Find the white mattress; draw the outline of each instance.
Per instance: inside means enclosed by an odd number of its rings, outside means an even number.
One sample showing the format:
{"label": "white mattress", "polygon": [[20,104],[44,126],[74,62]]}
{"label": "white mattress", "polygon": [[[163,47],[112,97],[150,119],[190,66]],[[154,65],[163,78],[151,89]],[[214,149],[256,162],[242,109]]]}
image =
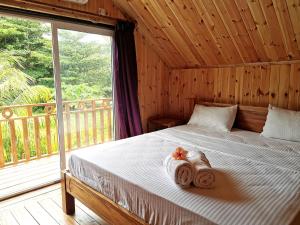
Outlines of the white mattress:
{"label": "white mattress", "polygon": [[[300,143],[274,140],[265,138],[256,133],[247,131],[237,130],[230,133],[219,133],[207,130],[203,130],[187,125],[172,128],[123,140],[95,146],[73,152],[68,164],[72,175],[142,218],[150,224],[176,225],[183,224],[225,224],[232,225],[239,224],[282,225],[289,224],[300,209]],[[217,186],[213,189],[199,189],[195,188],[181,189],[166,175],[163,165],[164,158],[178,146],[182,146],[190,150],[200,150],[205,153],[216,173]]]}

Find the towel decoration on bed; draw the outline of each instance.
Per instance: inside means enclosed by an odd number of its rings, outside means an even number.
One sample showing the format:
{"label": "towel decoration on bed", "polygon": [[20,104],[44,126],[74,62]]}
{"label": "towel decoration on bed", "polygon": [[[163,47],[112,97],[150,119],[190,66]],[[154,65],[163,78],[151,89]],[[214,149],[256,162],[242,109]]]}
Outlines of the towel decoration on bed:
{"label": "towel decoration on bed", "polygon": [[187,151],[181,147],[177,147],[176,150],[167,156],[164,162],[164,166],[168,174],[180,187],[185,188],[189,187],[192,183],[195,187],[204,188],[213,188],[215,181],[215,176],[212,169],[210,164],[204,153],[200,151],[199,152],[193,151]]}
{"label": "towel decoration on bed", "polygon": [[194,177],[194,169],[191,163],[186,160],[186,156],[187,152],[182,148],[177,148],[175,152],[172,153],[167,156],[164,162],[164,165],[166,169],[166,171],[169,175],[180,187],[185,188],[189,187]]}

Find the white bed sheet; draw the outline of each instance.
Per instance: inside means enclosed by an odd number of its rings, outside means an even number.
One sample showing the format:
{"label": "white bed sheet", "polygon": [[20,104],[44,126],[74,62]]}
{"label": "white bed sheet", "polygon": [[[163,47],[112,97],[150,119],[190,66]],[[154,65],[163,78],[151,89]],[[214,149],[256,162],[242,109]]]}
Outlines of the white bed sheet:
{"label": "white bed sheet", "polygon": [[[230,133],[221,133],[197,128],[190,125],[186,125],[167,129],[123,140],[90,147],[73,152],[69,160],[69,167],[71,174],[98,191],[142,218],[150,224],[176,225],[183,224],[226,224],[230,225],[239,224],[284,225],[290,223],[300,209],[300,143],[276,140],[265,138],[256,133],[242,130],[235,130]],[[200,150],[204,152],[215,170],[217,183],[215,189],[199,189],[195,188],[181,189],[166,175],[163,165],[164,158],[178,146],[182,146],[190,150]]]}

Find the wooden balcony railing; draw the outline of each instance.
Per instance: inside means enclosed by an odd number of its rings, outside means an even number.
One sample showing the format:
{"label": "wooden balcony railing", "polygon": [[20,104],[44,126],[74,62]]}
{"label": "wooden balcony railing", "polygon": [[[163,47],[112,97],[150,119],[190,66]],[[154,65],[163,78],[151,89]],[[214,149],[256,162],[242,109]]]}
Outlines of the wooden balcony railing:
{"label": "wooden balcony railing", "polygon": [[[42,104],[19,105],[4,106],[0,108],[0,168],[6,166],[28,161],[51,155],[58,153],[57,133],[56,110],[55,103],[40,103]],[[67,151],[112,140],[112,99],[90,99],[92,100],[63,101],[63,107],[65,142],[65,149]]]}

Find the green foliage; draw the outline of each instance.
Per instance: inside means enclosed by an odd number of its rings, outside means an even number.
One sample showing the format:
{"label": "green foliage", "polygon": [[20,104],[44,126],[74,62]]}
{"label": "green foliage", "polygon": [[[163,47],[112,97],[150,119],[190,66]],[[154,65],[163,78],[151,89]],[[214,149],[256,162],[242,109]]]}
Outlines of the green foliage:
{"label": "green foliage", "polygon": [[[87,98],[92,98],[111,97],[112,93],[111,88],[112,84],[111,67],[111,44],[109,38],[104,42],[99,41],[100,36],[73,31],[65,30],[59,30],[59,45],[61,66],[62,88],[64,100],[71,100]],[[15,77],[15,86],[23,85],[27,82],[27,86],[40,85],[35,90],[41,91],[43,96],[31,98],[20,98],[15,102],[21,102],[18,100],[25,100],[23,104],[33,100],[43,102],[51,100],[50,95],[53,99],[54,85],[52,59],[51,31],[50,24],[25,19],[21,19],[6,17],[0,17],[0,50],[10,53],[18,63],[13,65],[14,73],[22,73],[28,77],[24,80]],[[0,104],[10,103],[17,97],[13,92],[9,101],[2,102],[0,98]],[[42,86],[49,87],[52,91],[42,89]],[[12,86],[8,85],[9,89]]]}
{"label": "green foliage", "polygon": [[0,17],[0,50],[5,50],[10,51],[12,55],[17,56],[20,63],[23,67],[23,72],[30,75],[32,77],[38,82],[40,77],[52,77],[53,75],[52,61],[51,50],[51,40],[48,38],[50,34],[50,28],[49,24],[39,23],[41,22],[22,19],[13,18],[7,17]]}
{"label": "green foliage", "polygon": [[52,99],[52,95],[50,89],[44,86],[33,86],[34,82],[34,79],[24,73],[17,68],[21,66],[18,61],[14,56],[10,55],[10,52],[5,51],[0,53],[0,104],[3,105],[28,104],[43,102],[46,102]]}

